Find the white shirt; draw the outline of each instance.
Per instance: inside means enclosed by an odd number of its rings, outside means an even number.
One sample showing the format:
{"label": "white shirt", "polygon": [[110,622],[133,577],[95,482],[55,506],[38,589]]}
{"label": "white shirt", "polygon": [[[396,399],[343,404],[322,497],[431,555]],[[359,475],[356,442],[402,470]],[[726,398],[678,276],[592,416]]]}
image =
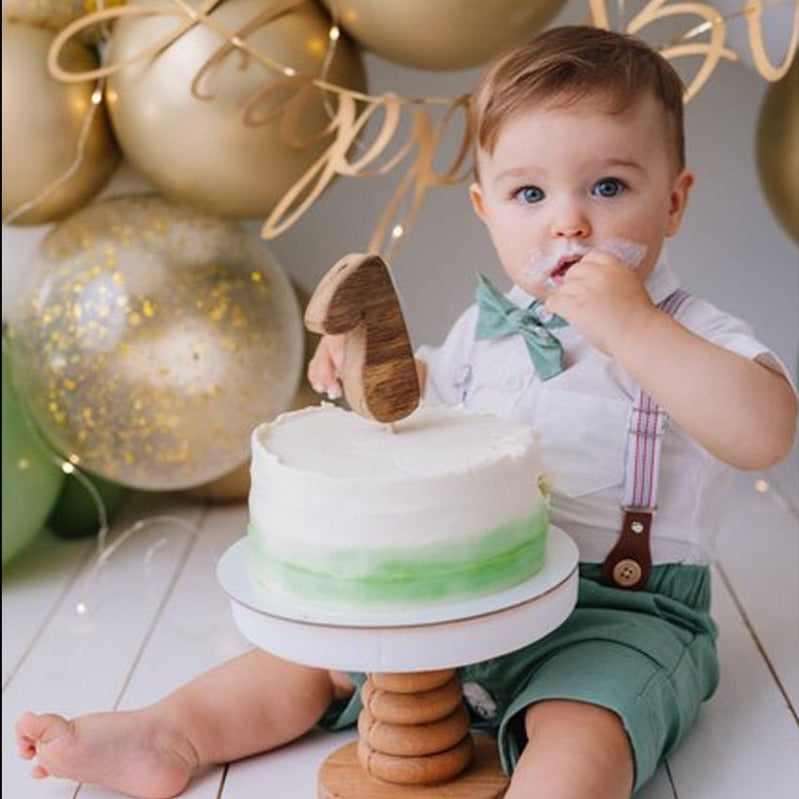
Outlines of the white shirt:
{"label": "white shirt", "polygon": [[[566,370],[543,383],[536,374],[521,335],[478,341],[474,337],[478,306],[472,305],[458,318],[440,348],[420,347],[417,354],[428,366],[424,400],[457,405],[531,425],[537,432],[551,495],[551,522],[570,534],[576,542],[583,562],[602,562],[618,538],[620,532],[628,421],[637,386],[612,358],[593,348],[572,326],[552,330],[564,347]],[[706,563],[713,552],[716,533],[723,519],[733,469],[712,455],[670,420],[663,439],[657,509],[651,535],[653,562]],[[748,324],[691,295],[679,310],[677,320],[698,335],[746,358],[760,357],[782,373],[788,374],[775,355],[754,338]],[[658,304],[678,288],[680,282],[663,257],[647,280],[646,287],[653,302]],[[533,299],[517,286],[505,296],[521,307],[527,307]],[[697,396],[696,402],[713,402],[713,397]]]}

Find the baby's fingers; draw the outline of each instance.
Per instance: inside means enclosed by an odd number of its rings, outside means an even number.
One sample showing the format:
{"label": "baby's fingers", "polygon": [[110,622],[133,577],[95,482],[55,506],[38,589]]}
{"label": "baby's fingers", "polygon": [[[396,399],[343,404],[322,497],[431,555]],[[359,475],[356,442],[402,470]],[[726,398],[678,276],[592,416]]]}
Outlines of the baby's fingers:
{"label": "baby's fingers", "polygon": [[340,372],[341,362],[343,358],[343,345],[335,340],[341,337],[324,336],[320,341],[315,352],[308,365],[307,375],[310,385],[317,393],[326,394],[331,399],[341,398]]}

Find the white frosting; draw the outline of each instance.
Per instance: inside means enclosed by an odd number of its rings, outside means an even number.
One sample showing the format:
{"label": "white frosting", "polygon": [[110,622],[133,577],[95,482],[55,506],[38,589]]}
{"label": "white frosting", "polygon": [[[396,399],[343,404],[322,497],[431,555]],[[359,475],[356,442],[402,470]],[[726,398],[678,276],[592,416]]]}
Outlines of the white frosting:
{"label": "white frosting", "polygon": [[278,545],[289,554],[315,546],[319,554],[333,547],[356,547],[364,551],[403,543],[403,549],[468,538],[531,515],[544,503],[537,482],[541,468],[531,428],[494,417],[442,406],[424,406],[390,428],[328,404],[285,414],[256,428],[252,435],[251,493],[249,499],[250,520],[256,535],[268,538],[271,551]]}

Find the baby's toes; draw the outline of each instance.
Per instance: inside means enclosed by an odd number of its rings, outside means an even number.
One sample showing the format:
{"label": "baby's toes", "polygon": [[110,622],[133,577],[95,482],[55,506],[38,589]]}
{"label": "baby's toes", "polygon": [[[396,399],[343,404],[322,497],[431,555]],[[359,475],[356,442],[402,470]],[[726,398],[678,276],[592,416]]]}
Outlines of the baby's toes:
{"label": "baby's toes", "polygon": [[35,737],[34,732],[38,727],[38,716],[30,711],[26,711],[16,721],[14,729],[18,739],[27,738],[29,739]]}
{"label": "baby's toes", "polygon": [[18,740],[28,740],[33,747],[38,743],[47,741],[55,737],[65,734],[68,728],[66,720],[61,716],[54,714],[36,714],[28,711],[19,717],[15,725],[15,732]]}
{"label": "baby's toes", "polygon": [[17,738],[17,747],[19,756],[27,760],[31,759],[36,754],[36,749],[32,742],[23,738]]}
{"label": "baby's toes", "polygon": [[38,764],[32,768],[30,773],[33,778],[38,779],[42,779],[50,776],[50,773],[46,767],[40,764]]}

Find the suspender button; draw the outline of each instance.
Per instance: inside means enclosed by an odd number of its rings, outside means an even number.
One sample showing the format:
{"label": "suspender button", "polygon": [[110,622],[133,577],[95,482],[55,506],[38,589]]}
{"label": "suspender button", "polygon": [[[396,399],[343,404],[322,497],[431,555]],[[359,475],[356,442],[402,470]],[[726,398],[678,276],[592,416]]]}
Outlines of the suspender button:
{"label": "suspender button", "polygon": [[641,580],[642,574],[642,568],[635,560],[627,558],[619,561],[613,568],[612,575],[614,582],[619,586],[623,588],[628,588],[634,586]]}

